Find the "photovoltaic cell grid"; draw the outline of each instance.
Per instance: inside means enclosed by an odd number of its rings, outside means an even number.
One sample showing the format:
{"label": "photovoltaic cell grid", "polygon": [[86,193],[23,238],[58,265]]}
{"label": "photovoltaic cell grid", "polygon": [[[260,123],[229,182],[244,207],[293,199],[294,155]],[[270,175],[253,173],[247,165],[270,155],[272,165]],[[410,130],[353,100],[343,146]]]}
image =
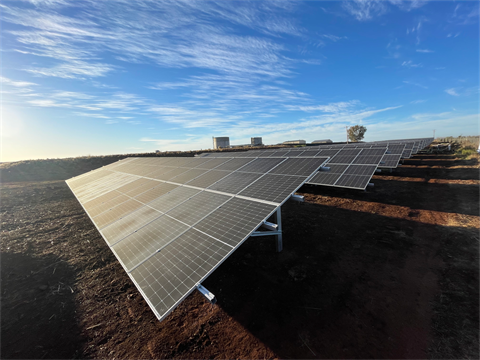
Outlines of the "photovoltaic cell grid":
{"label": "photovoltaic cell grid", "polygon": [[66,181],[69,186],[117,258],[147,301],[158,318],[162,319],[180,303],[183,299],[254,231],[328,159],[325,158],[295,159],[281,158],[203,158],[139,158],[127,159]]}
{"label": "photovoltaic cell grid", "polygon": [[[286,173],[290,175],[305,176],[312,173],[312,169],[307,167],[303,169],[304,164],[308,164],[311,158],[326,157],[330,157],[325,166],[338,165],[347,165],[343,172],[335,175],[328,175],[324,172],[318,173],[306,182],[307,184],[332,186],[364,190],[378,167],[382,162],[387,149],[387,145],[378,145],[374,146],[370,145],[365,145],[365,147],[342,147],[335,149],[327,149],[323,147],[319,150],[307,150],[296,148],[289,149],[239,152],[229,153],[233,156],[240,158],[248,154],[254,153],[261,156],[256,161],[266,162],[271,159],[276,159],[277,156],[289,158],[272,169],[269,174]],[[254,197],[258,196],[257,192],[262,194],[264,200],[275,201],[277,196],[283,196],[282,189],[270,193],[268,197],[262,187],[264,184],[270,186],[270,182],[276,182],[282,185],[284,190],[288,192],[287,184],[295,184],[294,179],[288,178],[276,178],[271,175],[263,177],[239,194]],[[239,170],[241,171],[252,167],[250,164]],[[216,153],[210,155],[214,157]],[[348,171],[347,167],[352,167]]]}
{"label": "photovoltaic cell grid", "polygon": [[348,188],[355,189],[364,190],[367,186],[385,154],[387,148],[360,148],[350,149],[342,148],[325,166],[330,167],[330,171],[320,171],[309,180],[306,184]]}

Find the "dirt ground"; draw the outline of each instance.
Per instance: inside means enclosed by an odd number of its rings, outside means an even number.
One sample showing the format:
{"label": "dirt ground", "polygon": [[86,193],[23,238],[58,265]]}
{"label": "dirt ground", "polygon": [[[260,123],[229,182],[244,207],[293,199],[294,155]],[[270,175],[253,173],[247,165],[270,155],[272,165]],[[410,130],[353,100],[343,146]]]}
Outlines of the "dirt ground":
{"label": "dirt ground", "polygon": [[364,192],[321,187],[305,186],[298,192],[306,197],[304,203],[288,202],[283,206],[284,250],[276,254],[273,238],[250,238],[202,284],[217,296],[218,305],[211,305],[195,291],[163,323],[158,321],[63,181],[4,183],[1,190],[1,358],[92,358],[119,359],[176,358],[180,359],[237,358],[479,358],[479,159],[462,160],[452,155],[417,155],[395,171],[376,175],[373,179],[375,186]]}

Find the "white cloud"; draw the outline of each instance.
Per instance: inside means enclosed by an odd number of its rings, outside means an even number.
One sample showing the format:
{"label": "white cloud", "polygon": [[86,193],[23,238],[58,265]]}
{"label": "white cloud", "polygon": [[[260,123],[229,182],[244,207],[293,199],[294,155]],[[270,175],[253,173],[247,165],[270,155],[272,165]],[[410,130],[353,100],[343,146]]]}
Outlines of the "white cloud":
{"label": "white cloud", "polygon": [[[305,36],[303,29],[295,23],[291,15],[298,6],[293,2],[225,2],[167,1],[157,2],[139,0],[133,3],[125,1],[75,2],[64,2],[64,9],[75,7],[70,16],[64,15],[67,11],[56,11],[59,2],[43,1],[40,6],[28,9],[16,7],[13,3],[3,7],[3,20],[20,26],[19,30],[9,32],[20,45],[17,51],[53,59],[57,64],[50,67],[30,67],[25,70],[37,75],[74,79],[85,79],[104,76],[121,68],[105,62],[107,53],[119,60],[138,64],[145,63],[174,68],[196,67],[224,73],[251,74],[278,77],[291,75],[295,62],[281,54],[288,50],[266,34],[275,37],[286,36]],[[229,27],[227,23],[250,27],[252,35],[240,35]],[[226,22],[225,26],[219,26],[219,20]],[[95,6],[95,11],[88,11],[91,6]]]}
{"label": "white cloud", "polygon": [[101,77],[114,70],[115,67],[107,64],[97,63],[90,63],[83,61],[70,61],[69,63],[65,63],[49,68],[36,68],[32,67],[25,70],[33,74],[41,76],[47,76],[71,79],[85,79],[91,77]]}
{"label": "white cloud", "polygon": [[[440,137],[453,136],[458,136],[464,134],[478,134],[478,124],[480,119],[478,114],[460,114],[448,112],[433,114],[435,113],[424,114],[416,114],[398,121],[384,121],[368,123],[367,125],[369,140],[380,140],[396,138],[400,139],[405,138],[412,138],[412,133],[419,137],[427,137],[432,136],[432,129],[437,129],[436,136]],[[461,128],[457,124],[462,124]]]}
{"label": "white cloud", "polygon": [[460,96],[460,94],[458,94],[456,89],[454,88],[449,88],[451,89],[446,89],[445,92],[450,95],[455,96]]}
{"label": "white cloud", "polygon": [[412,104],[417,104],[426,102],[428,100],[423,100],[419,99],[421,100],[416,100],[409,102]]}
{"label": "white cloud", "polygon": [[65,5],[68,3],[67,0],[20,0],[22,1],[29,2],[37,6],[50,6],[61,5]]}
{"label": "white cloud", "polygon": [[78,112],[74,112],[74,114],[81,116],[87,117],[100,118],[105,119],[109,119],[109,117],[102,114],[90,113]]}
{"label": "white cloud", "polygon": [[312,112],[317,111],[329,113],[341,113],[351,109],[353,107],[361,103],[357,100],[350,100],[352,101],[332,103],[325,105],[302,106],[296,105],[290,105],[286,106],[287,110],[297,111]]}
{"label": "white cloud", "polygon": [[347,39],[347,37],[345,36],[339,36],[328,34],[323,34],[319,36],[325,38],[334,42],[336,42],[343,39]]}
{"label": "white cloud", "polygon": [[426,4],[428,2],[425,0],[409,0],[405,1],[401,0],[391,0],[387,1],[379,0],[352,0],[343,2],[343,8],[358,20],[363,21],[370,20],[376,17],[379,17],[386,13],[389,9],[388,3],[397,6],[400,10],[405,11],[410,11],[418,8]]}
{"label": "white cloud", "polygon": [[469,96],[480,93],[479,92],[479,88],[477,87],[469,87],[467,88],[463,87],[460,87],[456,88],[450,88],[445,90],[446,93],[450,95],[458,97],[461,96]]}
{"label": "white cloud", "polygon": [[401,65],[401,66],[409,68],[415,68],[422,67],[424,66],[420,63],[416,63],[418,64],[412,62],[411,60],[407,61],[403,61]]}
{"label": "white cloud", "polygon": [[379,0],[354,0],[350,1],[342,2],[343,8],[358,20],[363,21],[370,20],[377,16],[383,15],[387,10],[387,8],[383,2]]}
{"label": "white cloud", "polygon": [[424,89],[428,89],[428,87],[418,83],[411,81],[403,81],[403,83],[419,87]]}
{"label": "white cloud", "polygon": [[9,85],[15,87],[21,87],[19,88],[34,86],[39,84],[23,81],[14,81],[5,77],[0,77],[0,82],[2,82],[4,84]]}
{"label": "white cloud", "polygon": [[409,0],[405,1],[399,0],[389,0],[389,2],[397,6],[402,10],[406,11],[410,11],[414,9],[419,8],[426,4],[428,0]]}
{"label": "white cloud", "polygon": [[425,49],[417,49],[416,52],[423,53],[431,53],[435,52],[433,50]]}
{"label": "white cloud", "polygon": [[[285,122],[281,123],[260,122],[256,121],[237,121],[226,126],[218,123],[214,128],[215,134],[224,134],[231,137],[231,143],[247,143],[250,136],[262,136],[265,143],[278,143],[292,138],[302,138],[321,137],[321,134],[332,132],[344,134],[345,125],[361,124],[375,115],[388,111],[395,110],[401,106],[388,107],[381,109],[371,109],[359,108],[360,105],[358,101],[348,101],[344,102],[329,104],[329,107],[325,108],[318,106],[318,109],[328,110],[326,114],[312,116],[289,123]],[[147,137],[142,138],[141,141],[150,142],[155,142],[159,149],[166,151],[204,149],[212,147],[211,138],[207,137],[202,137],[188,136],[184,139],[162,139]]]}

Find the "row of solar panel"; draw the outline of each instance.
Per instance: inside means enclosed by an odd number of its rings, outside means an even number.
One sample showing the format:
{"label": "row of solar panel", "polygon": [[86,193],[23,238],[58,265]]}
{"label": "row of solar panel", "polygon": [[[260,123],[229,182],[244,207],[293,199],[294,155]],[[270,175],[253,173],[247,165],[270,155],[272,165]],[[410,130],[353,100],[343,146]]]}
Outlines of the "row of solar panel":
{"label": "row of solar panel", "polygon": [[[366,148],[387,147],[387,155],[394,155],[401,154],[403,158],[409,158],[419,150],[430,144],[433,138],[426,138],[424,139],[398,140],[382,142],[356,143],[331,145],[321,145],[304,148],[285,148],[279,149],[253,150],[246,152],[239,152],[244,153],[246,157],[266,156],[287,156],[291,157],[306,156],[315,156],[317,155],[316,151],[324,149],[337,149],[360,148]],[[394,162],[395,157],[390,156],[385,158],[384,165],[380,167],[394,168],[399,164]],[[217,153],[219,157],[224,156],[228,156],[229,152]],[[203,154],[203,156],[211,156],[211,154]]]}
{"label": "row of solar panel", "polygon": [[[365,189],[378,166],[382,161],[386,151],[386,147],[381,148],[355,148],[333,149],[324,149],[315,152],[314,156],[331,156],[327,163],[328,166],[338,165],[342,165],[344,169],[341,173],[320,172],[315,175],[307,182],[308,184],[319,185],[342,187],[357,189]],[[290,151],[287,149],[278,151],[269,151],[266,155],[283,156],[287,157],[293,153],[294,155],[300,151]],[[240,158],[250,152],[234,152],[229,154]],[[213,158],[220,154],[219,158],[223,158],[224,153],[212,153],[208,157]],[[396,159],[397,163],[401,157],[398,155],[391,155]],[[256,152],[257,155],[264,156],[266,152]],[[296,158],[297,162],[301,158]],[[265,158],[270,160],[270,157]]]}
{"label": "row of solar panel", "polygon": [[[284,158],[252,159],[210,159],[188,158],[134,158],[119,162],[66,181],[120,262],[158,317],[162,319],[230,254],[260,225],[325,162],[327,158],[296,159],[295,161]],[[188,171],[196,169],[205,171],[200,177],[213,171],[223,171],[228,173],[221,179],[202,182],[209,189],[190,186],[144,176],[159,175],[175,170],[166,168],[168,163],[173,168]],[[262,202],[263,198],[278,201],[278,205]],[[230,170],[215,170],[222,165]],[[175,179],[182,174],[175,172]],[[237,194],[248,195],[245,199]],[[243,168],[252,172],[242,172]]]}
{"label": "row of solar panel", "polygon": [[[350,167],[344,167],[332,166],[338,172],[323,173],[319,173],[309,180],[308,184],[340,187],[365,190],[377,168],[388,168],[392,169],[397,167],[402,157],[410,157],[413,150],[428,145],[432,139],[419,139],[416,141],[375,143],[360,143],[333,145],[325,145],[313,147],[303,148],[269,149],[265,150],[256,150],[241,152],[233,152],[210,153],[205,156],[212,157],[224,157],[228,155],[237,157],[248,156],[265,156],[269,157],[276,156],[291,157],[322,156],[330,156],[329,165],[349,165]],[[373,166],[356,167],[357,164],[371,165]],[[382,152],[385,146],[387,147],[387,152]],[[384,153],[381,158],[378,158],[378,154]],[[370,149],[372,153],[368,153],[366,149]]]}
{"label": "row of solar panel", "polygon": [[[126,159],[72,179],[67,182],[114,253],[160,320],[172,310],[207,276],[223,261],[297,189],[325,163],[325,158],[270,158],[142,158]],[[340,175],[336,180],[324,180],[333,184],[359,186],[355,183],[349,183],[349,177],[363,181],[361,177],[368,177],[375,165],[361,165],[354,163],[363,152],[365,159],[360,163],[379,161],[383,150],[373,149],[362,151],[346,149],[335,152],[337,164],[330,162],[330,172],[317,174]],[[276,203],[266,203],[265,199]]]}

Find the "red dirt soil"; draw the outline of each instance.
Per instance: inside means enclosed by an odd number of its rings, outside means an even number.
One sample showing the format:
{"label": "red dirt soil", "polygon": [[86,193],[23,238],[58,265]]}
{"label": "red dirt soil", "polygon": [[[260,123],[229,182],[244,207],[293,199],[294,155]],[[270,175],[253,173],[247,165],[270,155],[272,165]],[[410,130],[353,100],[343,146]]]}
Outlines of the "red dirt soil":
{"label": "red dirt soil", "polygon": [[283,206],[284,250],[276,254],[273,238],[250,238],[203,283],[218,299],[217,305],[211,305],[196,291],[162,322],[158,321],[63,181],[8,183],[2,185],[1,299],[1,358],[103,358],[107,359],[188,358],[478,358],[479,304],[479,177],[478,158],[463,161],[452,155],[417,155],[393,173],[382,173],[373,178],[374,188],[365,192],[305,185],[298,193],[305,196],[305,203],[288,202]]}

